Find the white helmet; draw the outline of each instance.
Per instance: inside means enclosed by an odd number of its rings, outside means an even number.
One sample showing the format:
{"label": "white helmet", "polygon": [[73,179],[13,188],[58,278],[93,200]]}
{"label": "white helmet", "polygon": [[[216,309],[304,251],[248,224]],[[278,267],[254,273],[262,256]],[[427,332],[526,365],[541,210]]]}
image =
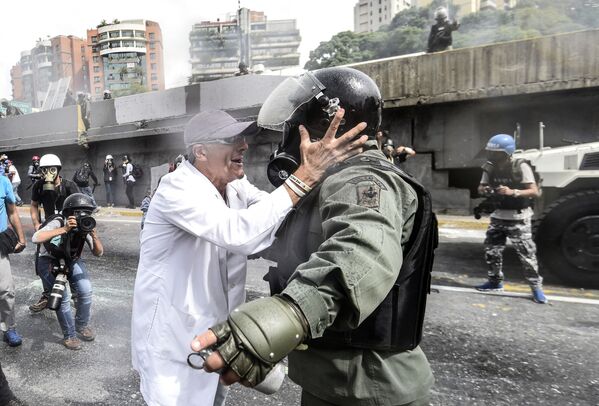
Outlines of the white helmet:
{"label": "white helmet", "polygon": [[51,154],[46,154],[41,157],[39,166],[42,167],[62,167],[61,162],[57,155]]}
{"label": "white helmet", "polygon": [[105,160],[109,160],[110,159],[114,160],[113,156],[109,154],[108,156],[107,154]]}
{"label": "white helmet", "polygon": [[443,7],[438,7],[435,11],[434,16],[435,20],[444,20],[448,18],[448,12],[447,8]]}

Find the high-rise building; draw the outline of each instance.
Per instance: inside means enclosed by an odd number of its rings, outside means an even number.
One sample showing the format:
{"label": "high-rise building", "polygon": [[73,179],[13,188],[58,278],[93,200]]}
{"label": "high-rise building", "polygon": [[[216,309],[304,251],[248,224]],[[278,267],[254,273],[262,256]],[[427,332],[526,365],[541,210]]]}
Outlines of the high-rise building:
{"label": "high-rise building", "polygon": [[61,36],[63,35],[43,40],[38,40],[34,48],[26,51],[22,51],[20,60],[11,70],[11,79],[13,96],[14,100],[26,102],[37,108],[41,107],[50,83],[63,78],[70,78],[69,89],[74,93],[80,91],[87,91],[86,64],[84,55],[85,47],[85,42],[76,36]]}
{"label": "high-rise building", "polygon": [[389,24],[395,15],[399,12],[407,8],[411,7],[414,0],[359,0],[354,7],[354,31],[358,33],[363,32],[371,32],[378,31],[384,25]]}
{"label": "high-rise building", "polygon": [[96,28],[87,30],[87,47],[86,51],[89,74],[89,87],[93,98],[98,99],[102,98],[104,90],[110,90],[116,96],[125,94],[164,89],[163,46],[161,30],[158,23],[141,19],[120,21],[116,20],[112,23],[102,24]]}
{"label": "high-rise building", "polygon": [[249,67],[263,65],[266,70],[279,70],[298,66],[300,55],[298,51],[301,38],[295,19],[277,20],[268,20],[263,12],[253,11],[243,8],[236,15],[230,16],[224,21],[205,21],[193,25],[190,35],[190,53],[192,68],[192,81],[197,82],[217,79],[235,74],[238,70],[239,63],[243,62]]}

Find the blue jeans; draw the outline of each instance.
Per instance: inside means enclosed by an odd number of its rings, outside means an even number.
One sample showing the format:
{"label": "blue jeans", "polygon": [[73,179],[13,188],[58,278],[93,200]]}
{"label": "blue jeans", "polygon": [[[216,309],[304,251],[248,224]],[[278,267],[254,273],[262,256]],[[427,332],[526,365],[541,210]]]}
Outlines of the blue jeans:
{"label": "blue jeans", "polygon": [[113,206],[115,202],[114,195],[114,183],[112,182],[103,182],[105,183],[106,195],[107,204],[112,204]]}
{"label": "blue jeans", "polygon": [[[68,280],[71,290],[77,293],[76,315],[74,320],[72,313],[70,301],[71,295],[69,291],[65,289],[60,308],[55,311],[65,339],[76,337],[76,330],[80,330],[88,325],[91,315],[92,293],[92,286],[84,262],[80,259],[73,262],[68,273]],[[44,256],[39,256],[37,264],[37,270],[45,289],[51,291],[55,278],[52,273],[53,263],[52,259]]]}
{"label": "blue jeans", "polygon": [[97,206],[92,191],[92,187],[90,186],[86,186],[88,187],[80,187],[80,191],[91,198],[93,202],[94,206]]}

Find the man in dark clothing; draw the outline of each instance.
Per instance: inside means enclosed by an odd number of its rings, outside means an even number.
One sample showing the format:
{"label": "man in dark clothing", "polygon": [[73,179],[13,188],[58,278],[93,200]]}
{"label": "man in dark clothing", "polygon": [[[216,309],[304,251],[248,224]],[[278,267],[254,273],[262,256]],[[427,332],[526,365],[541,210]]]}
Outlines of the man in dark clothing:
{"label": "man in dark clothing", "polygon": [[122,163],[123,180],[125,184],[126,193],[129,203],[126,208],[135,208],[133,190],[136,180],[133,174],[133,165],[131,161],[130,157],[127,153],[122,159],[123,165]]}
{"label": "man in dark clothing", "polygon": [[452,45],[452,32],[458,30],[460,25],[457,21],[451,22],[448,18],[448,14],[447,9],[443,7],[439,7],[435,12],[435,17],[436,23],[432,27],[429,35],[427,52],[429,53],[438,52],[451,49]]}
{"label": "man in dark clothing", "polygon": [[8,101],[5,100],[1,102],[2,106],[2,107],[6,109],[6,117],[19,115],[23,115],[23,113],[20,109],[16,107],[11,105]]}
{"label": "man in dark clothing", "polygon": [[80,191],[90,197],[95,205],[97,206],[93,194],[93,190],[89,183],[89,178],[91,177],[94,183],[94,188],[99,184],[96,176],[92,169],[91,165],[88,161],[84,161],[79,169],[74,173],[73,180],[78,187],[79,187]]}
{"label": "man in dark clothing", "polygon": [[[61,211],[65,199],[71,194],[81,192],[76,184],[69,180],[62,178],[59,174],[61,167],[61,161],[55,154],[46,154],[40,158],[40,166],[41,178],[33,184],[32,191],[30,214],[35,232],[39,229],[43,221],[40,216],[40,202],[44,212],[44,219]],[[33,312],[38,312],[44,310],[47,304],[49,292],[44,291],[38,302],[29,306],[29,309]]]}
{"label": "man in dark clothing", "polygon": [[104,182],[106,190],[106,198],[108,207],[114,207],[115,200],[114,195],[114,191],[117,174],[113,156],[108,154],[105,159],[105,163],[103,169]]}
{"label": "man in dark clothing", "polygon": [[83,122],[86,132],[90,127],[90,103],[86,95],[80,92],[77,96],[77,104],[79,105],[80,109],[81,118]]}
{"label": "man in dark clothing", "polygon": [[35,154],[32,158],[32,162],[28,169],[28,177],[30,178],[31,184],[28,188],[28,189],[32,187],[35,182],[40,179],[41,179],[41,175],[39,166],[40,164],[40,157],[36,155]]}

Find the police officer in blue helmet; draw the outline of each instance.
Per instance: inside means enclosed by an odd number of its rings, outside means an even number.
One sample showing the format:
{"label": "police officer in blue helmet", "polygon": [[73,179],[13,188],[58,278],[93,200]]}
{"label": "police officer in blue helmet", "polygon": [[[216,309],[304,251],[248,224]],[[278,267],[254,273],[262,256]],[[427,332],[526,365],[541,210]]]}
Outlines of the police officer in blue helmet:
{"label": "police officer in blue helmet", "polygon": [[483,166],[483,173],[478,190],[480,195],[491,197],[495,200],[497,208],[491,213],[491,217],[485,240],[485,259],[489,267],[488,272],[488,281],[476,287],[479,291],[502,291],[504,276],[502,269],[503,261],[503,252],[505,248],[507,237],[511,240],[517,252],[518,257],[524,269],[524,275],[532,291],[532,299],[537,303],[544,304],[548,302],[542,288],[542,278],[538,271],[538,264],[536,254],[536,246],[532,238],[531,223],[534,199],[540,195],[540,190],[531,163],[524,159],[516,159],[512,157],[516,147],[513,136],[505,134],[497,134],[489,139],[485,149],[487,154],[487,161]]}

